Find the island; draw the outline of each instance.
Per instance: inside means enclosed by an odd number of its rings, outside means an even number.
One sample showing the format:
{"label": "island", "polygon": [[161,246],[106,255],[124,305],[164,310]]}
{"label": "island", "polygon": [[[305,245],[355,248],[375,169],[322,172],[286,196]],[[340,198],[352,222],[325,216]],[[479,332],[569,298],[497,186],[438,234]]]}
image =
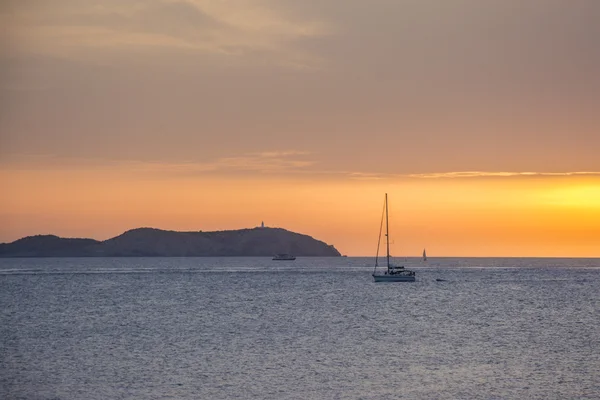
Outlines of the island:
{"label": "island", "polygon": [[233,256],[272,256],[278,253],[286,253],[298,256],[342,256],[334,246],[306,235],[293,232],[280,228],[256,227],[258,228],[206,232],[198,231],[184,232],[164,230],[152,228],[141,228],[133,229],[113,238],[103,241],[98,241],[93,239],[63,238],[53,235],[41,235],[29,236],[10,243],[0,243],[0,257],[200,257]]}

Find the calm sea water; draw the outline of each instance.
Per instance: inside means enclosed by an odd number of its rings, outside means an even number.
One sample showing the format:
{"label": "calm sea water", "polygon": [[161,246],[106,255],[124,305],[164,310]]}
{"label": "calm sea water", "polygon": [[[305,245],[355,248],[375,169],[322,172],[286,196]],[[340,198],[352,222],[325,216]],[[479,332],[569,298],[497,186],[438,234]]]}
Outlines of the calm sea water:
{"label": "calm sea water", "polygon": [[116,259],[0,259],[0,398],[5,399],[490,399],[600,399],[600,259],[432,259],[426,263],[413,259],[406,262],[417,271],[417,283],[372,283],[370,258],[299,258],[293,262],[278,262],[263,258],[120,258]]}

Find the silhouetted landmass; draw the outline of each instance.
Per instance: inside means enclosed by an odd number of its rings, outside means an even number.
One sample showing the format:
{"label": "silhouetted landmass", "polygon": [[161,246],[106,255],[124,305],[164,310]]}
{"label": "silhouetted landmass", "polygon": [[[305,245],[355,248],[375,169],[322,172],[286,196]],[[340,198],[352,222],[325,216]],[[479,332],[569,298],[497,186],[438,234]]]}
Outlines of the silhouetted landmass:
{"label": "silhouetted landmass", "polygon": [[126,232],[116,237],[103,241],[98,241],[91,239],[72,239],[62,238],[52,235],[41,235],[26,237],[11,243],[0,243],[0,257],[116,257],[139,256],[151,257],[155,256],[166,257],[193,256],[271,256],[277,253],[286,253],[298,256],[340,256],[340,253],[332,246],[306,235],[296,233],[279,228],[261,228],[208,232],[186,232],[168,231],[150,228],[138,228]]}

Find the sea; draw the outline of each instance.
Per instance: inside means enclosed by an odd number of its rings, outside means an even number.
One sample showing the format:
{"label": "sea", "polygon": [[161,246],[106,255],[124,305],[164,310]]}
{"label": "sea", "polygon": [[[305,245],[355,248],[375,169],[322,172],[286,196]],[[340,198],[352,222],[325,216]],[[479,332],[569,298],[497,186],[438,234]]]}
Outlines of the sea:
{"label": "sea", "polygon": [[234,258],[44,258],[0,259],[0,398],[37,400],[154,399],[600,399],[600,259],[510,258],[430,258],[426,263],[416,258],[396,259],[417,272],[415,283],[373,283],[373,259],[348,257],[320,258],[300,257],[293,261],[238,257]]}

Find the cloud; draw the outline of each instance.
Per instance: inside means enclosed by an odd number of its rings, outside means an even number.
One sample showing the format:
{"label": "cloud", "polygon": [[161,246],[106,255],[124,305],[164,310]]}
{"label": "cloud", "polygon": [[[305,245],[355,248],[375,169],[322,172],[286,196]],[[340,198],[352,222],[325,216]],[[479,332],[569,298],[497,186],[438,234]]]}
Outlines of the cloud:
{"label": "cloud", "polygon": [[588,171],[562,172],[508,172],[476,171],[461,171],[457,172],[424,173],[404,175],[411,178],[430,179],[443,179],[466,178],[497,177],[539,177],[562,176],[600,176],[600,172]]}
{"label": "cloud", "polygon": [[306,177],[344,179],[364,181],[394,181],[410,179],[428,180],[443,179],[511,178],[546,177],[579,177],[583,176],[600,177],[600,171],[531,172],[531,171],[512,172],[502,171],[462,171],[423,173],[382,173],[376,172],[327,169],[318,168],[319,163],[314,152],[295,150],[269,150],[226,156],[204,161],[176,162],[164,161],[120,160],[97,158],[60,157],[52,155],[36,154],[23,155],[7,154],[0,158],[0,167],[6,172],[22,170],[109,170],[142,173],[161,174],[171,176],[192,176],[208,174],[229,174],[234,175],[238,173],[301,175]]}
{"label": "cloud", "polygon": [[412,179],[464,179],[487,178],[550,177],[596,176],[600,176],[600,171],[579,171],[557,172],[510,172],[488,171],[467,171],[449,172],[427,173],[416,173],[412,174],[390,173],[360,172],[351,171],[323,171],[322,173],[345,176],[351,179],[358,180],[389,180]]}
{"label": "cloud", "polygon": [[371,173],[361,172],[347,172],[345,173],[350,179],[361,180],[382,180],[387,179],[395,175]]}
{"label": "cloud", "polygon": [[62,170],[67,169],[120,170],[133,172],[154,173],[162,173],[188,175],[223,172],[224,173],[249,172],[260,173],[283,173],[298,172],[314,165],[316,161],[305,158],[312,153],[287,149],[286,151],[270,151],[251,153],[219,158],[202,162],[175,162],[124,160],[115,160],[96,158],[57,157],[52,155],[9,155],[2,158],[0,165],[5,171],[16,170],[58,169]]}
{"label": "cloud", "polygon": [[319,65],[320,59],[296,45],[299,40],[328,34],[330,28],[324,21],[292,18],[274,7],[275,3],[265,1],[149,0],[142,2],[126,2],[110,0],[98,5],[68,0],[59,0],[51,7],[25,7],[14,3],[10,10],[0,14],[0,21],[7,27],[18,48],[39,53],[77,58],[79,52],[94,50],[118,50],[134,48],[180,49],[198,53],[241,58],[248,62],[268,62],[299,67],[314,67]]}
{"label": "cloud", "polygon": [[299,156],[308,155],[312,154],[312,152],[304,151],[289,150],[285,151],[268,151],[256,153],[251,153],[253,154],[260,157],[267,158],[279,157],[294,156]]}
{"label": "cloud", "polygon": [[318,177],[331,177],[337,179],[347,179],[361,181],[396,181],[410,179],[466,179],[489,178],[516,178],[539,177],[561,177],[594,176],[600,177],[600,172],[586,171],[562,172],[490,172],[476,171],[451,172],[413,174],[395,174],[371,172],[364,172],[337,170],[325,170],[313,168],[318,164],[317,161],[296,157],[304,153],[299,152],[286,156],[276,155],[265,155],[260,153],[220,158],[210,162],[202,163],[140,163],[136,162],[130,164],[134,170],[157,171],[186,174],[225,173],[245,172],[267,174],[291,174]]}
{"label": "cloud", "polygon": [[315,161],[298,158],[298,156],[302,156],[309,153],[294,151],[275,151],[273,152],[254,153],[242,156],[221,158],[212,163],[214,170],[227,170],[250,171],[265,173],[280,172],[287,172],[305,168],[314,165]]}

